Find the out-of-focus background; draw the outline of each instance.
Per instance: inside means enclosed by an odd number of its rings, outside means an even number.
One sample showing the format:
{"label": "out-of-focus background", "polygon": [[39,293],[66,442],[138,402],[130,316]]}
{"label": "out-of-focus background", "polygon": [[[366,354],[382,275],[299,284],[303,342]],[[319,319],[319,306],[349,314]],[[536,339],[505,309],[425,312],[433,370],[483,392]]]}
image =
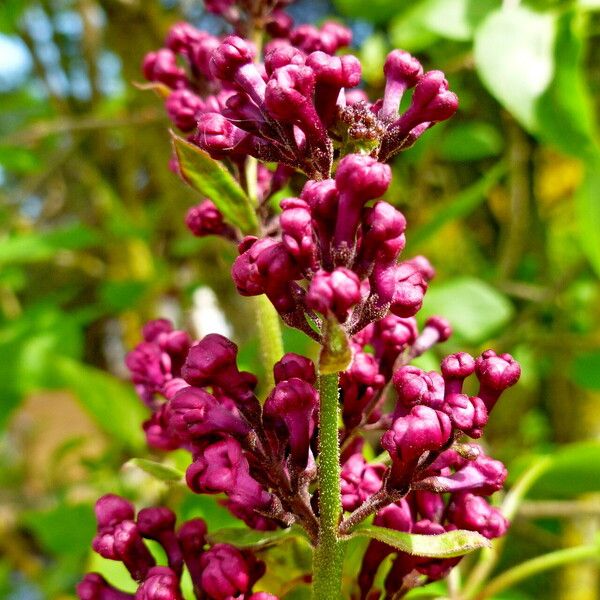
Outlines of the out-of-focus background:
{"label": "out-of-focus background", "polygon": [[[204,514],[213,528],[230,522],[223,510],[155,480],[134,465],[121,466],[133,457],[149,457],[139,425],[146,415],[127,382],[122,357],[139,339],[140,326],[149,318],[166,316],[202,335],[211,330],[229,331],[240,344],[243,363],[256,368],[253,320],[244,301],[236,296],[228,276],[234,250],[220,239],[194,239],[183,227],[184,210],[199,199],[169,171],[168,123],[158,97],[135,88],[144,54],[160,46],[169,26],[183,18],[217,33],[223,29],[218,19],[203,12],[201,0],[1,0],[0,5],[0,598],[26,600],[72,598],[74,585],[85,568],[111,569],[92,557],[89,548],[94,531],[93,501],[104,492],[122,492],[146,504],[167,499],[184,515]],[[600,154],[595,123],[600,107],[600,2],[596,0],[333,0],[312,0],[295,2],[289,9],[298,22],[318,22],[330,16],[346,20],[354,31],[354,50],[363,61],[365,87],[374,98],[382,92],[384,55],[392,48],[401,47],[417,55],[427,67],[443,69],[462,103],[456,118],[427,132],[414,148],[395,159],[393,188],[386,197],[406,213],[409,225],[405,255],[426,254],[438,270],[423,312],[443,314],[453,322],[456,336],[438,352],[462,349],[475,353],[490,347],[513,353],[523,365],[523,378],[496,409],[486,440],[492,451],[518,475],[535,454],[552,455],[553,465],[531,490],[514,521],[498,570],[561,547],[594,543],[600,526]],[[598,563],[581,561],[527,580],[498,596],[506,600],[548,599],[589,600],[600,598]],[[287,331],[286,344],[297,351],[309,351],[300,334]],[[439,353],[421,361],[436,366]]]}

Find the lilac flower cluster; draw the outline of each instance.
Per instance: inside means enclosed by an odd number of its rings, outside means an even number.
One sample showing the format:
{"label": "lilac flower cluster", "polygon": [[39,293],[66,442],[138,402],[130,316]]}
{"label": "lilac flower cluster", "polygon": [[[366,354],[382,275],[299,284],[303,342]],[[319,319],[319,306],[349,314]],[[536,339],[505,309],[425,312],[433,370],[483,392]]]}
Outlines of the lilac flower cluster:
{"label": "lilac flower cluster", "polygon": [[[138,392],[154,413],[144,426],[149,445],[160,450],[183,448],[190,451],[193,461],[186,472],[186,482],[193,492],[207,494],[225,494],[228,498],[224,503],[231,512],[252,528],[266,530],[282,525],[289,525],[296,519],[305,520],[304,525],[315,535],[315,520],[306,498],[296,498],[301,486],[307,487],[316,472],[311,443],[315,431],[318,396],[314,386],[316,379],[314,364],[307,358],[291,353],[284,356],[273,368],[276,385],[262,406],[254,393],[257,381],[252,374],[237,370],[237,346],[219,334],[210,334],[194,344],[188,343],[186,357],[182,365],[171,361],[163,340],[167,338],[184,338],[183,332],[175,331],[165,319],[148,323],[145,329],[146,339],[128,354],[126,362],[131,369],[134,381],[139,381]],[[159,330],[162,334],[152,339],[147,333]]]}
{"label": "lilac flower cluster", "polygon": [[391,181],[390,167],[366,155],[349,154],[340,161],[335,178],[306,183],[299,198],[287,198],[281,202],[282,213],[279,217],[281,239],[246,237],[239,246],[240,255],[232,267],[232,276],[239,293],[248,296],[266,294],[287,324],[299,328],[319,341],[324,331],[324,319],[331,317],[343,324],[349,335],[359,332],[372,322],[385,316],[389,312],[400,317],[411,317],[420,309],[428,283],[434,274],[433,268],[423,256],[396,263],[405,243],[405,217],[388,202],[379,201],[370,207],[366,204],[384,194]]}
{"label": "lilac flower cluster", "polygon": [[[381,199],[389,189],[392,173],[386,161],[413,144],[429,127],[454,115],[458,103],[441,71],[424,72],[419,60],[398,49],[386,57],[384,96],[372,103],[360,88],[361,64],[355,56],[335,53],[352,42],[349,30],[336,23],[294,26],[279,0],[206,0],[206,8],[231,23],[237,35],[218,38],[182,22],[171,28],[164,47],[145,56],[143,75],[165,92],[167,114],[188,140],[225,165],[256,203],[257,235],[246,235],[224,219],[217,207],[220,198],[205,199],[189,210],[185,223],[195,236],[217,235],[238,244],[239,255],[232,266],[232,279],[241,296],[265,295],[285,323],[306,333],[329,351],[333,332],[343,338],[350,360],[337,375],[341,428],[328,413],[333,450],[341,452],[341,479],[334,475],[343,511],[330,521],[339,541],[372,514],[375,525],[406,533],[435,535],[463,528],[492,539],[503,534],[508,523],[487,498],[503,486],[507,469],[466,439],[479,439],[498,397],[518,380],[521,369],[511,356],[487,351],[476,358],[461,352],[444,358],[440,372],[425,372],[409,363],[451,335],[450,323],[438,316],[427,319],[420,329],[415,318],[435,270],[423,256],[399,261],[405,245],[406,218],[395,206]],[[125,359],[138,394],[152,414],[144,424],[148,446],[163,451],[185,449],[191,454],[185,482],[193,493],[220,495],[219,501],[250,528],[265,531],[299,525],[313,546],[320,547],[324,525],[321,501],[323,402],[318,390],[324,376],[308,358],[288,352],[271,365],[274,384],[262,402],[256,394],[257,377],[238,368],[236,344],[213,333],[196,342],[163,319],[145,326],[142,341]],[[98,533],[93,546],[104,557],[123,562],[139,585],[135,597],[115,590],[98,574],[88,574],[77,590],[82,600],[181,600],[180,576],[186,566],[198,598],[269,600],[276,597],[251,591],[265,568],[252,554],[225,544],[207,545],[205,524],[199,519],[184,523],[176,532],[174,516],[167,508],[144,509],[136,521],[132,505],[112,495],[98,501]],[[369,543],[352,597],[379,598],[379,590],[373,590],[376,573],[384,558],[394,556],[384,585],[389,598],[446,575],[460,559],[436,559],[410,555],[378,541]],[[377,435],[386,459],[368,463],[363,452],[366,432]],[[243,35],[261,26],[270,36],[263,53]],[[168,566],[158,567],[143,538],[157,541],[166,553]],[[294,190],[274,209],[273,195],[286,185]],[[479,381],[476,395],[466,394],[462,385],[469,376]],[[412,90],[408,108],[400,115],[401,99]],[[309,179],[298,186],[298,172]]]}
{"label": "lilac flower cluster", "polygon": [[[285,26],[279,28],[278,35],[267,44],[263,63],[256,63],[256,50],[253,44],[236,35],[218,39],[184,24],[176,24],[167,36],[166,47],[147,56],[144,62],[144,74],[148,80],[160,83],[171,89],[166,102],[167,111],[174,124],[183,131],[192,133],[190,139],[216,159],[228,158],[238,165],[250,156],[288,168],[303,170],[309,178],[320,180],[329,178],[335,159],[354,149],[367,150],[374,157],[383,162],[410,146],[431,126],[452,116],[458,107],[456,95],[448,90],[448,83],[440,71],[423,72],[421,64],[406,52],[395,50],[388,55],[385,64],[386,87],[384,97],[371,104],[360,90],[352,90],[361,82],[361,64],[351,53],[335,57],[336,50],[351,43],[351,32],[339,24],[328,22],[320,29],[307,25],[288,31]],[[399,116],[400,101],[405,92],[412,88],[414,92],[408,109]],[[189,65],[189,72],[178,65],[176,55],[182,56]]]}
{"label": "lilac flower cluster", "polygon": [[[185,522],[175,529],[176,515],[166,507],[154,507],[142,509],[136,516],[134,506],[124,498],[111,494],[99,498],[96,504],[97,534],[93,541],[94,551],[104,558],[122,562],[138,585],[135,594],[126,593],[115,588],[98,573],[88,573],[76,588],[80,600],[183,600],[181,581],[184,565],[188,569],[196,594],[200,597],[213,600],[277,600],[276,596],[263,592],[252,593],[252,588],[265,572],[264,563],[255,557],[252,552],[239,550],[229,544],[221,543],[209,545],[206,538],[207,526],[203,519],[193,519]],[[155,558],[144,540],[152,540],[160,545],[166,556],[167,566],[157,566]]]}

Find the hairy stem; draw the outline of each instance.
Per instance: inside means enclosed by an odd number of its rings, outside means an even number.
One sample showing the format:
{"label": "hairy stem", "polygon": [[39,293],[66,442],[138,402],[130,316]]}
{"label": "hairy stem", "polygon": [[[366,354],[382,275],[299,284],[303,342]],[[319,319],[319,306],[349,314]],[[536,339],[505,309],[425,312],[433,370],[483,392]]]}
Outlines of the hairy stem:
{"label": "hairy stem", "polygon": [[269,300],[265,295],[260,295],[253,298],[255,305],[260,349],[265,372],[264,381],[264,385],[265,389],[270,390],[274,385],[273,370],[273,366],[282,356],[284,352],[282,335],[279,317],[277,312]]}
{"label": "hairy stem", "polygon": [[338,383],[339,373],[320,374],[319,381],[320,404],[319,429],[319,460],[318,469],[319,491],[319,535],[318,544],[314,551],[313,564],[313,581],[312,596],[313,600],[335,600],[341,597],[341,586],[344,546],[338,535],[338,528],[342,512],[340,486],[340,454],[338,434],[339,394]]}

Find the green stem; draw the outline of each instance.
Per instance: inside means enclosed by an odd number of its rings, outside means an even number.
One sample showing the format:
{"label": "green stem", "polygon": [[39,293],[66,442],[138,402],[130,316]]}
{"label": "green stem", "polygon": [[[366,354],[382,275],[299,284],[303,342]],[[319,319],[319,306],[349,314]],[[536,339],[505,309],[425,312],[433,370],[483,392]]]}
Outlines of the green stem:
{"label": "green stem", "polygon": [[338,536],[338,528],[342,512],[340,486],[340,454],[338,430],[339,402],[339,390],[338,385],[339,373],[320,374],[319,379],[320,406],[319,425],[319,443],[318,468],[319,490],[319,535],[318,544],[314,551],[313,564],[313,581],[312,596],[313,600],[335,600],[340,598],[344,547],[343,543]]}
{"label": "green stem", "polygon": [[269,300],[265,295],[259,295],[254,298],[260,348],[265,372],[264,381],[264,389],[269,390],[274,386],[273,369],[273,365],[280,360],[284,352],[282,335],[279,317],[277,312]]}
{"label": "green stem", "polygon": [[593,559],[600,560],[600,551],[599,546],[581,546],[555,551],[522,563],[514,567],[503,573],[491,581],[477,596],[477,600],[483,600],[491,597],[524,579],[528,578],[544,571],[552,569],[563,565],[569,563]]}

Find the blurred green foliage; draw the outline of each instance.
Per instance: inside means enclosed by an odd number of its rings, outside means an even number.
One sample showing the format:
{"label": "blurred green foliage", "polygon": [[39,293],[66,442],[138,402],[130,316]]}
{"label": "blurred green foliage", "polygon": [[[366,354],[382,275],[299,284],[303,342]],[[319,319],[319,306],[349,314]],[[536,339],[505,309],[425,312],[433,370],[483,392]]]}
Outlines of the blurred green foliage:
{"label": "blurred green foliage", "polygon": [[[119,566],[89,554],[94,527],[91,504],[102,492],[119,491],[143,505],[165,500],[184,518],[203,515],[212,530],[239,525],[214,499],[196,497],[171,482],[185,465],[179,458],[148,455],[139,425],[146,413],[124,378],[123,353],[139,339],[139,327],[148,318],[165,315],[189,325],[197,286],[212,287],[240,345],[244,368],[260,369],[248,304],[234,294],[228,273],[235,251],[221,240],[193,239],[181,224],[186,208],[200,198],[169,171],[170,141],[161,103],[153,93],[134,88],[143,54],[160,45],[169,26],[182,17],[218,31],[215,21],[203,13],[201,3],[149,0],[3,0],[0,13],[0,598],[70,598],[84,567],[103,571],[119,584]],[[291,6],[298,20],[336,15],[351,22],[358,40],[354,50],[363,59],[365,86],[375,98],[384,85],[381,68],[387,51],[398,46],[417,54],[427,67],[443,69],[462,101],[458,116],[429,132],[394,164],[394,184],[387,197],[404,211],[409,221],[407,255],[426,253],[439,272],[428,294],[422,317],[439,312],[452,320],[456,336],[421,362],[434,367],[441,353],[459,348],[476,353],[488,347],[513,353],[523,364],[523,380],[497,408],[488,440],[495,454],[512,466],[513,483],[541,456],[553,457],[518,512],[494,573],[562,546],[592,543],[600,522],[600,155],[597,125],[600,108],[600,3],[596,0],[334,0],[332,4],[313,0]],[[544,598],[591,600],[600,598],[598,565],[583,563],[527,580],[496,597],[508,600]],[[286,541],[272,557],[271,585],[284,590],[288,599],[306,597],[301,575],[309,563],[303,544]],[[286,349],[309,353],[315,350],[299,333],[285,331]],[[360,542],[354,539],[347,563],[360,557]],[[211,183],[236,193],[227,179]]]}

